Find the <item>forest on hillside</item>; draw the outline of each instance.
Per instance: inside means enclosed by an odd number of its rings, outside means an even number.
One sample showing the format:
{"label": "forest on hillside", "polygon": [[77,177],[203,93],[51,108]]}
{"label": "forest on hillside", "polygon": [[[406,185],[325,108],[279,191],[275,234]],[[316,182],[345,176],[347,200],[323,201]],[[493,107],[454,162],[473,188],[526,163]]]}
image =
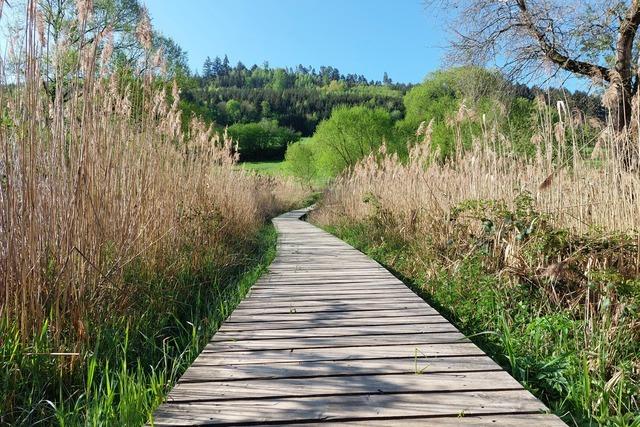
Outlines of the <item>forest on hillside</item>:
{"label": "forest on hillside", "polygon": [[[241,161],[271,160],[283,160],[287,146],[303,137],[311,137],[321,122],[329,118],[333,110],[339,107],[365,106],[374,109],[378,108],[386,111],[393,122],[399,122],[406,117],[406,104],[405,95],[415,87],[421,85],[396,83],[385,73],[383,81],[369,81],[363,75],[343,74],[333,66],[323,66],[317,69],[300,65],[294,68],[271,68],[268,63],[247,67],[241,62],[232,67],[226,54],[222,60],[218,55],[214,60],[207,58],[200,73],[189,74],[185,71],[181,79],[182,107],[186,115],[196,114],[220,128],[228,126],[231,134],[239,144]],[[531,104],[537,96],[544,96],[552,103],[567,99],[574,106],[590,116],[603,119],[605,114],[597,94],[552,88],[543,89],[502,78],[494,90],[499,90],[517,100]],[[451,86],[435,96],[456,97],[456,87]]]}

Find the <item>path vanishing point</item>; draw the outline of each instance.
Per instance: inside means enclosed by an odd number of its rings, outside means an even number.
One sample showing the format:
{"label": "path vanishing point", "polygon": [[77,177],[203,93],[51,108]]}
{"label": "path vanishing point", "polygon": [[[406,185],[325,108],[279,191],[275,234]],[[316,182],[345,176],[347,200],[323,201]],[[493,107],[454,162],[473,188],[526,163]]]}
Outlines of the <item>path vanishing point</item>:
{"label": "path vanishing point", "polygon": [[559,418],[548,413],[547,408],[436,311],[379,264],[337,238],[302,220],[307,210],[301,209],[283,215],[273,220],[278,232],[278,252],[268,271],[253,287],[249,295],[225,322],[154,414],[153,426],[242,425],[405,426],[564,426]]}

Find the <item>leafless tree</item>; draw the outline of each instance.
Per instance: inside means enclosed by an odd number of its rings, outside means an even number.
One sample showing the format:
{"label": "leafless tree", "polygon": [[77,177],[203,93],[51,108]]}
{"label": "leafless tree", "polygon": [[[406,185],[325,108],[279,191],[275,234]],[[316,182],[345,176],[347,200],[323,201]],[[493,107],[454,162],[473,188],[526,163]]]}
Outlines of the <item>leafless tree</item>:
{"label": "leafless tree", "polygon": [[603,101],[611,110],[615,129],[621,132],[631,123],[632,97],[637,92],[639,83],[637,30],[640,23],[640,0],[430,0],[427,4],[434,6],[438,3],[454,10],[455,18],[452,27],[455,36],[452,42],[452,52],[457,62],[466,63],[485,64],[490,60],[496,61],[511,75],[534,77],[542,71],[562,71],[589,78],[607,88]]}

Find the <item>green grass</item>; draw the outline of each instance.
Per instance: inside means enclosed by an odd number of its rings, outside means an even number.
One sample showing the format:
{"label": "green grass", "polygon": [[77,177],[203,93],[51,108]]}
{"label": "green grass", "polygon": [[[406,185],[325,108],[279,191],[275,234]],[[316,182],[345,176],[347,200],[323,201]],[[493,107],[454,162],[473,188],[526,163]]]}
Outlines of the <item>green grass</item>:
{"label": "green grass", "polygon": [[[238,167],[261,175],[270,176],[292,176],[292,173],[288,170],[286,162],[284,160],[280,161],[247,162],[239,163]],[[331,179],[324,177],[317,177],[309,181],[300,180],[301,182],[315,189],[323,189]],[[300,140],[307,140],[311,138],[303,138]]]}
{"label": "green grass", "polygon": [[[235,250],[241,261],[238,265],[226,269],[217,263],[218,253],[202,253],[197,257],[203,261],[196,264],[188,263],[172,278],[143,271],[141,266],[131,271],[129,281],[145,280],[150,289],[168,289],[159,282],[169,281],[176,290],[188,290],[169,295],[140,296],[145,309],[136,319],[124,318],[114,323],[93,326],[90,330],[91,343],[76,357],[51,355],[61,349],[52,347],[47,324],[43,325],[40,333],[27,342],[21,341],[16,327],[5,319],[0,321],[0,425],[59,425],[63,426],[104,425],[143,425],[184,370],[188,367],[223,321],[230,314],[275,256],[276,232],[272,226],[266,226],[252,241]],[[57,363],[61,357],[68,357],[68,365]],[[157,310],[156,299],[161,299],[162,310]],[[186,252],[185,257],[193,259],[194,254]]]}
{"label": "green grass", "polygon": [[278,176],[286,175],[288,173],[284,167],[284,161],[266,161],[264,162],[246,162],[240,163],[239,167],[251,171],[261,174],[265,175]]}
{"label": "green grass", "polygon": [[[638,319],[640,283],[636,283],[636,290],[620,300],[625,310],[616,311],[620,327],[612,328],[605,309],[601,319],[584,319],[579,309],[563,308],[550,304],[544,290],[524,281],[515,284],[485,265],[486,255],[479,249],[460,259],[450,259],[444,263],[424,250],[424,243],[407,240],[387,231],[375,219],[358,222],[346,222],[333,225],[327,229],[386,266],[467,335],[570,425],[581,426],[640,426],[638,399],[640,392],[637,370],[640,362],[640,345],[633,331],[634,320]],[[436,268],[436,274],[424,277],[422,265]]]}

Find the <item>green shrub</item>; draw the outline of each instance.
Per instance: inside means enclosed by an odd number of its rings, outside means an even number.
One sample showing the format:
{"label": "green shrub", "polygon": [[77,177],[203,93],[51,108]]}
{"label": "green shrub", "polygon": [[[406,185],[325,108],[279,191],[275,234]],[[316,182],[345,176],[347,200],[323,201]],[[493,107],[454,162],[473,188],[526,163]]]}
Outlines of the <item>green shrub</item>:
{"label": "green shrub", "polygon": [[300,134],[288,128],[280,127],[275,120],[262,120],[262,122],[241,124],[234,124],[228,128],[229,134],[238,144],[241,161],[276,160],[280,160],[283,158],[287,145],[292,142],[296,141],[300,138]]}
{"label": "green shrub", "polygon": [[389,112],[381,108],[370,108],[362,106],[356,107],[339,107],[333,110],[330,118],[320,123],[313,137],[313,143],[316,149],[314,157],[318,173],[322,176],[335,176],[347,168],[355,165],[357,161],[365,157],[380,147],[385,141],[391,150],[397,149],[396,136],[393,131],[393,122]]}
{"label": "green shrub", "polygon": [[[458,141],[467,146],[473,138],[482,132],[481,124],[484,115],[485,123],[496,123],[501,124],[505,122],[504,112],[508,97],[505,89],[506,81],[499,73],[476,67],[461,67],[432,73],[428,75],[423,83],[414,87],[404,96],[405,118],[396,124],[398,132],[405,140],[415,141],[415,133],[421,122],[432,122],[432,143],[444,156],[451,155]],[[463,102],[466,109],[460,109]]]}
{"label": "green shrub", "polygon": [[285,169],[293,175],[306,181],[311,181],[316,177],[317,173],[316,164],[312,140],[308,139],[304,139],[292,144],[287,149],[285,157]]}

